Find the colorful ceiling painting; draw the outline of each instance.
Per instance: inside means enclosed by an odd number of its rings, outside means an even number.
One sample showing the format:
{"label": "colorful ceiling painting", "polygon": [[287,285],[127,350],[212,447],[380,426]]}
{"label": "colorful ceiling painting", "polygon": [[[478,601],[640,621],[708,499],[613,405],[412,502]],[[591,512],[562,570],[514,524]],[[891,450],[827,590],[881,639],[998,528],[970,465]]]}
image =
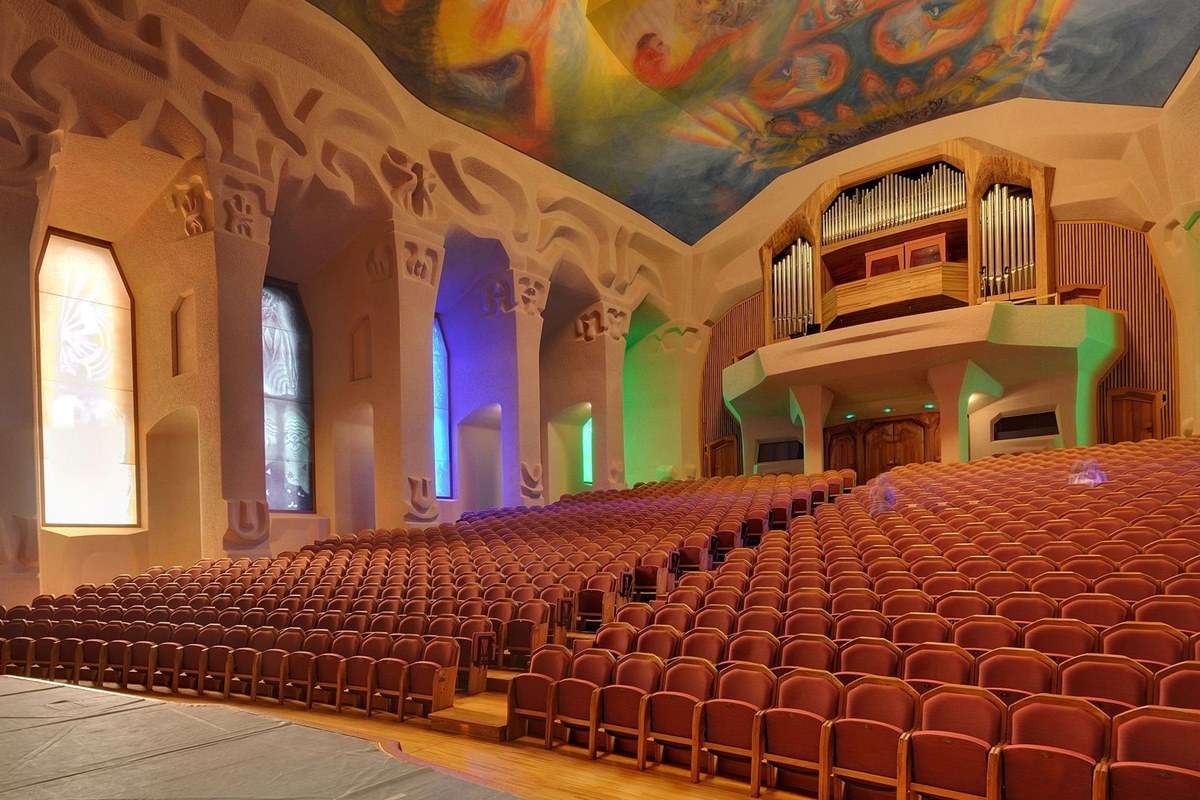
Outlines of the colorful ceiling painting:
{"label": "colorful ceiling painting", "polygon": [[1200,2],[1189,0],[644,0],[310,0],[359,35],[403,84],[425,103],[598,189],[649,218],[686,242],[694,242],[735,212],[776,176],[806,163],[907,126],[1014,97],[1135,105],[1162,105],[1196,54],[1200,38]]}

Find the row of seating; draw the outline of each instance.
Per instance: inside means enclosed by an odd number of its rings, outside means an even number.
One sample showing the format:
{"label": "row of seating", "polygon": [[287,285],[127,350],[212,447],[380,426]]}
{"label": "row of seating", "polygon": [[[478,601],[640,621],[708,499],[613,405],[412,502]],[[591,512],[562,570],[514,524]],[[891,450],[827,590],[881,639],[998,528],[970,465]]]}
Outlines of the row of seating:
{"label": "row of seating", "polygon": [[921,693],[902,679],[879,676],[859,676],[847,685],[826,670],[796,668],[779,677],[761,665],[735,662],[720,670],[704,659],[682,657],[666,662],[650,654],[633,653],[618,660],[609,650],[590,649],[572,656],[566,649],[548,645],[533,655],[530,671],[511,680],[508,698],[510,734],[539,736],[549,749],[559,738],[585,745],[593,760],[601,752],[631,755],[640,770],[652,759],[686,763],[695,782],[703,771],[739,774],[748,779],[754,797],[764,784],[801,789],[824,800],[835,796],[835,785],[855,785],[894,792],[896,797],[932,796],[971,800],[1043,798],[1133,800],[1183,800],[1200,795],[1200,775],[1194,755],[1200,748],[1200,711],[1151,706],[1132,709],[1111,718],[1085,699],[1034,692],[1009,705],[986,688],[944,683]]}
{"label": "row of seating", "polygon": [[227,699],[235,694],[282,704],[296,702],[307,708],[322,704],[340,711],[345,707],[360,708],[369,716],[382,708],[404,721],[406,703],[417,703],[424,715],[453,705],[454,690],[486,675],[489,632],[466,633],[456,637],[436,636],[341,633],[287,629],[158,624],[154,625],[110,623],[95,631],[90,638],[48,636],[7,638],[0,647],[0,673],[146,691],[165,688],[174,693],[213,694]]}

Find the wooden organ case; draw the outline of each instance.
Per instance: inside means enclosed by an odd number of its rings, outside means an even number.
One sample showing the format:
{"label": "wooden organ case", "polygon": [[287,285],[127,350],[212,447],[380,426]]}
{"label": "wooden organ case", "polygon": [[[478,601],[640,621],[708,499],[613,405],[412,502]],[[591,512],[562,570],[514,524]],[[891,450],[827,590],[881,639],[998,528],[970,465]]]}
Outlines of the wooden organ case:
{"label": "wooden organ case", "polygon": [[973,139],[955,139],[840,176],[821,185],[780,227],[761,248],[766,343],[840,327],[999,299],[1017,302],[1055,302],[1055,291],[1049,199],[1054,171],[1047,166]]}

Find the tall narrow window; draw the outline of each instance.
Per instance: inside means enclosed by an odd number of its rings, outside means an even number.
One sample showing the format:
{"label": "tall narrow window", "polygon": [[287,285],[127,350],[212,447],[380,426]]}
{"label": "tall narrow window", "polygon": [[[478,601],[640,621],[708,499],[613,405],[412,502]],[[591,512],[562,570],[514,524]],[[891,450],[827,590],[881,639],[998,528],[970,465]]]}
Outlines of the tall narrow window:
{"label": "tall narrow window", "polygon": [[37,277],[43,500],[43,517],[46,525],[94,525],[133,526],[138,524],[138,500],[132,300],[109,245],[53,232],[47,240]]}
{"label": "tall narrow window", "polygon": [[435,315],[432,331],[433,405],[433,432],[435,483],[435,491],[438,498],[450,498],[453,492],[451,458],[450,425],[449,356],[443,331],[439,320]]}
{"label": "tall narrow window", "polygon": [[311,334],[299,296],[294,287],[273,282],[264,286],[262,292],[262,344],[266,491],[269,510],[311,513],[315,509],[312,487],[313,429]]}
{"label": "tall narrow window", "polygon": [[590,416],[583,424],[581,430],[581,436],[582,482],[589,486],[593,484],[593,420]]}

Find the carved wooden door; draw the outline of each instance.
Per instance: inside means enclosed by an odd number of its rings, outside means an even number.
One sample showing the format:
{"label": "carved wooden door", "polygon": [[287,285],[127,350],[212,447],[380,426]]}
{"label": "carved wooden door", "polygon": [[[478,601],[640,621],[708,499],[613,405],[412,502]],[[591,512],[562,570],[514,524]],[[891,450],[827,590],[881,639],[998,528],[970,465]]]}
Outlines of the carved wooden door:
{"label": "carved wooden door", "polygon": [[924,462],[926,458],[926,428],[916,420],[904,420],[880,422],[867,428],[863,436],[863,468],[858,478],[863,481],[868,480],[894,467],[906,464]]}
{"label": "carved wooden door", "polygon": [[857,443],[857,437],[854,430],[849,426],[842,426],[828,431],[827,440],[825,466],[828,470],[852,469],[858,472]]}
{"label": "carved wooden door", "polygon": [[1162,392],[1134,389],[1116,389],[1109,396],[1109,439],[1111,443],[1140,441],[1146,439],[1161,437],[1161,418]]}
{"label": "carved wooden door", "polygon": [[738,445],[735,437],[724,437],[707,444],[706,449],[708,475],[714,477],[738,475]]}
{"label": "carved wooden door", "polygon": [[882,422],[870,426],[863,434],[863,459],[862,470],[859,476],[859,481],[865,481],[877,476],[888,469],[893,465],[894,445],[893,441],[894,433],[894,422]]}
{"label": "carved wooden door", "polygon": [[925,427],[915,420],[902,420],[894,423],[891,439],[892,443],[891,462],[888,468],[901,465],[924,462],[926,458],[926,432]]}

